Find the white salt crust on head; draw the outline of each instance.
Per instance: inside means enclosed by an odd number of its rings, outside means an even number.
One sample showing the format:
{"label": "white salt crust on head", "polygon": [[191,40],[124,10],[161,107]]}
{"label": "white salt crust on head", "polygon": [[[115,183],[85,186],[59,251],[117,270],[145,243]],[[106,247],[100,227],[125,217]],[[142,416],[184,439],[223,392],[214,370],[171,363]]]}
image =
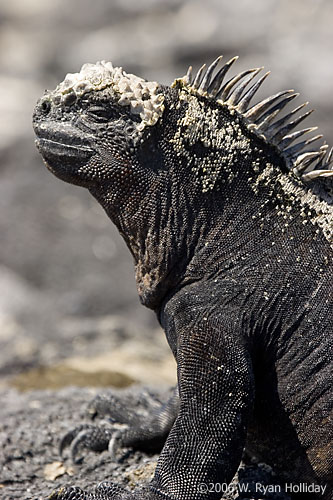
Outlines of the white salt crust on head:
{"label": "white salt crust on head", "polygon": [[57,86],[54,92],[54,96],[58,96],[62,99],[69,93],[74,92],[78,98],[88,92],[102,90],[110,87],[115,94],[118,104],[122,106],[129,106],[131,111],[135,115],[139,115],[142,121],[137,126],[138,130],[143,130],[146,125],[153,126],[162,115],[164,110],[164,96],[157,91],[160,87],[157,82],[149,82],[132,74],[128,74],[120,67],[113,67],[111,62],[100,61],[95,64],[84,64],[79,73],[67,74],[64,81]]}

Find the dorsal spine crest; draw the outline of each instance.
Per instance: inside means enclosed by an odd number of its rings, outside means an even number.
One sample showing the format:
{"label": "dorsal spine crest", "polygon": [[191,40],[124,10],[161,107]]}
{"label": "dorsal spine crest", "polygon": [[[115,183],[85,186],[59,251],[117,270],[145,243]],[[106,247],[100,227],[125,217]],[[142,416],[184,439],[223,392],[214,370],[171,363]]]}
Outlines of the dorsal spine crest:
{"label": "dorsal spine crest", "polygon": [[224,78],[237,57],[232,58],[217,71],[217,67],[223,56],[219,56],[206,70],[206,65],[202,66],[193,78],[191,66],[186,75],[182,78],[175,80],[173,86],[194,95],[200,95],[206,98],[215,100],[221,106],[227,106],[231,112],[237,112],[249,129],[270,144],[276,146],[289,169],[305,183],[313,181],[320,178],[333,180],[333,148],[329,151],[326,145],[321,146],[318,150],[307,149],[310,144],[323,136],[318,135],[294,145],[291,144],[305,134],[313,132],[318,127],[309,127],[295,132],[291,131],[313,111],[313,109],[294,119],[295,114],[309,103],[302,104],[279,120],[274,121],[276,117],[288,103],[299,95],[292,90],[283,91],[269,97],[250,107],[250,102],[270,72],[265,74],[260,78],[248,89],[248,86],[263,68],[255,68],[239,73],[224,84]]}

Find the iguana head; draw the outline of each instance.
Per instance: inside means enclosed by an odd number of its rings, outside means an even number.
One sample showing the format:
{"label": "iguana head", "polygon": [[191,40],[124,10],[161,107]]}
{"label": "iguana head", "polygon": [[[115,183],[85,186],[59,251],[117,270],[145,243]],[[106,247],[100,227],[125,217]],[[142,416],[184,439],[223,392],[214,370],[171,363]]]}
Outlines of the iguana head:
{"label": "iguana head", "polygon": [[58,85],[54,91],[46,91],[36,106],[33,119],[34,127],[37,138],[36,144],[44,159],[47,166],[55,175],[68,182],[88,187],[95,186],[102,182],[120,180],[120,173],[127,169],[134,149],[140,141],[145,127],[154,125],[162,114],[164,107],[163,103],[164,99],[159,85],[155,82],[149,82],[130,74],[103,61],[96,64],[85,64],[79,73],[68,74],[63,82]]}
{"label": "iguana head", "polygon": [[294,179],[297,184],[319,182],[328,177],[332,179],[332,151],[327,154],[325,144],[317,151],[310,148],[318,136],[293,144],[298,139],[315,128],[292,131],[310,112],[296,117],[303,104],[279,119],[275,117],[298,95],[289,90],[278,93],[254,105],[250,102],[267,75],[255,79],[262,68],[251,69],[226,80],[226,74],[236,57],[219,68],[219,58],[206,70],[204,65],[193,78],[190,71],[170,87],[147,81],[104,62],[84,65],[79,73],[70,74],[52,91],[47,91],[37,104],[33,119],[37,146],[48,168],[57,176],[65,181],[87,187],[100,202],[120,230],[136,260],[139,291],[152,289],[171,279],[177,282],[188,261],[192,258],[195,246],[200,246],[213,226],[210,222],[225,211],[227,225],[239,215],[239,200],[244,199],[255,213],[266,200],[273,184],[281,181],[287,198],[294,199],[294,185],[288,186]]}

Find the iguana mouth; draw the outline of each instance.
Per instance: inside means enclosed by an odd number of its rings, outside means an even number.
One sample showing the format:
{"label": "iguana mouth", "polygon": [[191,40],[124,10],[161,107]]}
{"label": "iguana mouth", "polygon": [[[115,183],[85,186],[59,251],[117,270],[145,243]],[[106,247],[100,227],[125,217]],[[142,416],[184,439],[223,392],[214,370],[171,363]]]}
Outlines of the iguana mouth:
{"label": "iguana mouth", "polygon": [[47,127],[42,123],[36,123],[34,126],[34,130],[37,137],[36,142],[37,147],[43,156],[50,154],[54,156],[64,157],[87,158],[93,154],[93,149],[90,147],[91,143],[88,136],[79,131],[69,124],[60,124],[55,122],[53,123],[48,123]]}
{"label": "iguana mouth", "polygon": [[35,142],[38,149],[43,156],[43,153],[52,153],[53,155],[69,157],[69,156],[73,156],[77,157],[79,155],[80,157],[84,156],[89,157],[94,152],[91,148],[87,146],[66,144],[66,143],[43,138],[37,138]]}

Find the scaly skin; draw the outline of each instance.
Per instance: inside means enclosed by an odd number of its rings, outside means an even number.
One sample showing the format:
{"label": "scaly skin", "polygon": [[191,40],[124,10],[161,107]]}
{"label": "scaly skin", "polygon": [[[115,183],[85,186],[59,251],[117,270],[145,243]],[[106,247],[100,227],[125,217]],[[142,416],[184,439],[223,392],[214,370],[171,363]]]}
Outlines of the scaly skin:
{"label": "scaly skin", "polygon": [[[289,140],[285,135],[279,149],[276,135],[271,142],[249,123],[249,116],[237,95],[220,90],[224,103],[213,98],[215,80],[210,85],[208,76],[200,89],[197,84],[183,78],[170,87],[142,81],[113,69],[103,70],[100,65],[71,76],[54,91],[46,93],[36,106],[34,120],[38,148],[48,168],[63,180],[86,187],[103,207],[124,238],[134,258],[138,290],[142,303],[156,312],[178,364],[179,399],[177,393],[146,422],[114,400],[96,399],[92,412],[114,415],[113,419],[128,424],[123,432],[79,426],[63,438],[62,447],[70,445],[74,459],[79,448],[102,449],[125,445],[158,447],[166,439],[152,483],[143,491],[127,492],[114,485],[102,486],[93,493],[85,493],[78,489],[66,489],[52,494],[54,499],[120,499],[218,500],[220,491],[203,491],[202,484],[229,483],[236,471],[247,439],[247,447],[275,467],[282,477],[295,483],[316,483],[325,493],[317,498],[329,499],[332,489],[333,448],[332,405],[332,320],[328,302],[332,287],[332,207],[315,194],[315,184],[305,185],[299,177],[288,169],[288,153],[281,152]],[[321,162],[323,176],[331,176],[327,166]],[[259,112],[252,108],[252,117],[256,116],[267,111],[267,107]]]}

